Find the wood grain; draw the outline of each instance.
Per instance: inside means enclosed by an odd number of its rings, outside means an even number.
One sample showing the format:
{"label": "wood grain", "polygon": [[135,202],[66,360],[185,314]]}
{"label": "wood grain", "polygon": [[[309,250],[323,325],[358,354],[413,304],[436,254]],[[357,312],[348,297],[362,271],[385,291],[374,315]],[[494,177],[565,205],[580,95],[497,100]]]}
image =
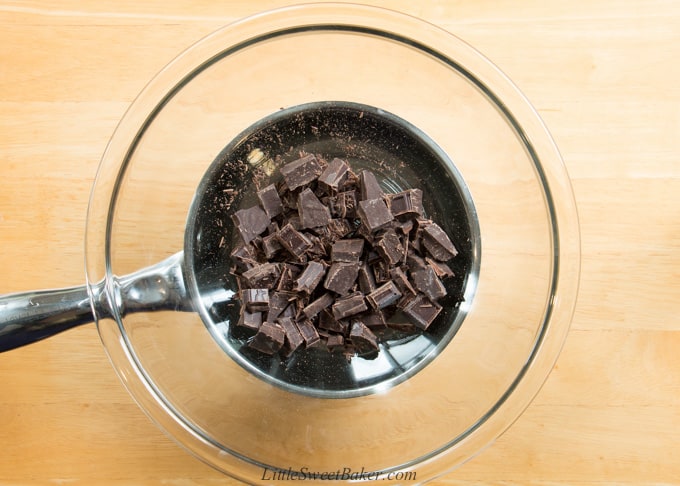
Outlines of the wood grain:
{"label": "wood grain", "polygon": [[[572,178],[581,220],[583,262],[580,294],[572,329],[559,362],[536,400],[510,430],[482,454],[434,484],[454,485],[680,484],[680,142],[680,3],[671,0],[539,2],[390,1],[368,1],[416,15],[454,32],[490,57],[518,84],[551,128]],[[183,2],[47,1],[0,2],[0,293],[84,283],[82,240],[89,192],[102,151],[122,114],[147,81],[182,49],[222,25],[258,11],[286,4],[282,1]],[[93,325],[70,331],[50,340],[0,355],[0,485],[79,484],[193,485],[235,484],[184,452],[151,423],[122,388],[108,362]]]}

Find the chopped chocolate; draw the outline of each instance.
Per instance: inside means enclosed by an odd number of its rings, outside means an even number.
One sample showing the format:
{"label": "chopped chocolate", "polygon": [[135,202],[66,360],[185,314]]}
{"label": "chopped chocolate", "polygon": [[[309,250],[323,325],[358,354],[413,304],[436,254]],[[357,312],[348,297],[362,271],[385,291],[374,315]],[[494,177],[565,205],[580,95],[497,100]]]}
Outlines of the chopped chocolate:
{"label": "chopped chocolate", "polygon": [[306,236],[295,229],[290,222],[276,233],[276,235],[281,245],[293,255],[297,257],[302,256],[305,251],[312,247],[312,244]]}
{"label": "chopped chocolate", "polygon": [[391,265],[395,265],[403,260],[404,256],[404,249],[397,234],[393,229],[389,229],[376,239],[375,249],[386,262]]}
{"label": "chopped chocolate", "polygon": [[371,268],[367,262],[363,262],[359,268],[358,274],[358,278],[359,288],[364,294],[368,294],[377,288],[377,286],[373,272]]}
{"label": "chopped chocolate", "polygon": [[357,212],[362,222],[370,232],[372,232],[385,227],[394,219],[382,198],[363,200],[359,202]]}
{"label": "chopped chocolate", "polygon": [[321,203],[311,189],[307,188],[299,194],[298,199],[297,206],[302,228],[310,228],[323,226],[329,223],[331,219],[329,208]]}
{"label": "chopped chocolate", "polygon": [[283,346],[285,355],[289,355],[302,346],[304,342],[304,340],[298,328],[293,320],[289,317],[283,317],[276,322],[283,328],[285,336],[285,341]]}
{"label": "chopped chocolate", "polygon": [[443,261],[447,261],[454,257],[459,253],[447,235],[440,226],[432,222],[423,229],[423,244],[427,250],[436,260]]}
{"label": "chopped chocolate", "polygon": [[241,299],[246,308],[249,312],[266,312],[269,308],[269,293],[267,289],[261,289],[246,289],[241,292]]}
{"label": "chopped chocolate", "polygon": [[262,207],[269,218],[271,219],[283,213],[283,205],[276,188],[274,184],[270,184],[256,193],[260,201]]}
{"label": "chopped chocolate", "polygon": [[305,343],[305,347],[309,348],[313,347],[319,343],[320,337],[316,328],[310,320],[306,319],[302,319],[295,322]]}
{"label": "chopped chocolate", "polygon": [[281,272],[280,263],[264,263],[253,267],[242,274],[242,276],[245,280],[250,288],[261,288],[272,289],[279,279]]}
{"label": "chopped chocolate", "polygon": [[366,296],[366,299],[374,309],[382,309],[396,303],[402,296],[402,294],[394,283],[394,282],[390,280]]}
{"label": "chopped chocolate", "polygon": [[445,296],[446,294],[446,289],[431,267],[426,268],[411,273],[414,287],[421,292],[428,296],[431,300],[435,301]]}
{"label": "chopped chocolate", "polygon": [[326,269],[324,265],[318,262],[313,261],[308,263],[305,269],[298,278],[296,284],[296,291],[303,292],[309,295],[314,291],[325,275]]}
{"label": "chopped chocolate", "polygon": [[255,335],[249,343],[248,346],[265,354],[272,355],[276,353],[283,346],[285,335],[283,328],[276,323],[264,321]]}
{"label": "chopped chocolate", "polygon": [[415,215],[422,216],[423,212],[422,195],[422,191],[419,189],[411,189],[395,194],[391,194],[387,196],[387,200],[388,206],[391,212],[395,217],[407,215],[411,216]]}
{"label": "chopped chocolate", "polygon": [[334,157],[328,164],[321,155],[300,154],[300,158],[281,167],[282,180],[260,188],[264,175],[256,182],[259,205],[237,211],[231,218],[242,240],[232,249],[229,271],[236,279],[241,307],[237,326],[254,334],[246,346],[268,355],[278,354],[284,360],[303,349],[317,348],[341,352],[348,360],[359,352],[365,357],[376,356],[380,338],[391,339],[395,332],[412,333],[425,331],[443,309],[437,300],[447,294],[441,278],[451,277],[453,272],[446,262],[458,252],[441,227],[424,216],[423,195],[421,189],[410,189],[394,194],[384,194],[374,173],[367,170],[355,174],[344,159]]}
{"label": "chopped chocolate", "polygon": [[289,190],[293,190],[310,183],[316,180],[322,172],[322,168],[317,159],[312,153],[287,164],[280,168],[281,173]]}
{"label": "chopped chocolate", "polygon": [[359,263],[337,262],[332,264],[327,273],[324,285],[326,289],[336,292],[337,294],[344,295],[353,287],[358,275]]}
{"label": "chopped chocolate", "polygon": [[407,316],[415,326],[423,330],[427,329],[441,311],[442,306],[432,301],[422,294],[417,294],[403,309],[403,314]]}
{"label": "chopped chocolate", "polygon": [[360,238],[355,238],[353,239],[345,239],[337,241],[333,244],[331,252],[331,262],[347,262],[349,263],[358,262],[363,252],[364,240]]}
{"label": "chopped chocolate", "polygon": [[335,157],[327,166],[319,177],[319,183],[330,191],[337,191],[347,178],[349,171],[349,167],[345,161]]}
{"label": "chopped chocolate", "polygon": [[250,312],[242,308],[239,320],[237,325],[251,330],[257,331],[261,326],[263,321],[262,316],[262,312]]}
{"label": "chopped chocolate", "polygon": [[350,338],[353,344],[360,353],[364,353],[377,350],[378,346],[377,338],[373,332],[361,322],[356,320],[352,323],[352,327],[350,333]]}
{"label": "chopped chocolate", "polygon": [[361,201],[377,199],[382,199],[384,194],[380,187],[376,177],[373,172],[366,170],[362,170],[359,176],[359,182],[361,190]]}
{"label": "chopped chocolate", "polygon": [[365,302],[364,295],[360,292],[355,292],[347,296],[336,300],[332,307],[333,317],[338,320],[367,310],[368,308]]}
{"label": "chopped chocolate", "polygon": [[331,293],[326,293],[321,296],[306,306],[302,311],[307,318],[311,319],[324,309],[328,308],[332,305],[335,300]]}
{"label": "chopped chocolate", "polygon": [[254,206],[247,209],[242,209],[237,211],[232,215],[232,219],[244,243],[248,243],[266,230],[270,222],[270,220],[265,211],[258,206]]}

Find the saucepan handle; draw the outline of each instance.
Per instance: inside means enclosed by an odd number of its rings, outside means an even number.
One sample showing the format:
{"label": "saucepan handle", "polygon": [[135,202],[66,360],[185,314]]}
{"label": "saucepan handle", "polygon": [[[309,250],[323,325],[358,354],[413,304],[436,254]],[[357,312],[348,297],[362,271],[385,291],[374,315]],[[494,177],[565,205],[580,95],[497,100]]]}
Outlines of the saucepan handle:
{"label": "saucepan handle", "polygon": [[82,324],[94,322],[96,314],[97,319],[108,317],[121,317],[128,313],[164,310],[193,311],[193,305],[187,294],[183,274],[183,254],[180,252],[152,266],[122,277],[111,277],[108,292],[104,292],[104,282],[89,287],[79,286],[61,289],[26,292],[0,296],[0,352],[6,351],[41,340]]}

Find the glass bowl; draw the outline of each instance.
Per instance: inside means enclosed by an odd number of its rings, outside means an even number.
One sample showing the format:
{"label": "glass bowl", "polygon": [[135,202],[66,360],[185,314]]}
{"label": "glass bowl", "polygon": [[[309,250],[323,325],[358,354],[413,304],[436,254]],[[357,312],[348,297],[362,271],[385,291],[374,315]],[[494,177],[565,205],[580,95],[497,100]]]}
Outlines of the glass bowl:
{"label": "glass bowl", "polygon": [[[379,478],[392,483],[430,480],[460,465],[498,437],[526,408],[550,372],[566,336],[575,303],[579,272],[579,237],[577,215],[567,173],[548,131],[523,95],[492,63],[459,39],[433,25],[393,11],[357,5],[317,4],[290,7],[253,16],[221,29],[185,51],[154,78],[129,108],[105,151],[91,196],[86,229],[86,276],[101,339],[121,380],[146,413],[167,433],[203,461],[233,477],[252,484],[282,480],[367,481]],[[226,154],[241,146],[249,129],[302,106],[316,106],[330,102],[358,106],[402,121],[438,155],[439,167],[417,166],[409,158],[401,168],[388,166],[380,181],[387,191],[396,183],[432,186],[430,207],[449,228],[461,221],[450,202],[459,197],[469,201],[463,211],[470,260],[461,286],[465,299],[457,311],[445,310],[456,326],[399,373],[368,387],[354,384],[339,394],[309,392],[244,358],[237,348],[226,346],[222,327],[230,320],[210,316],[234,292],[227,284],[203,292],[195,265],[203,236],[197,216],[203,195],[213,186],[210,169]],[[164,297],[176,290],[166,284],[168,273],[143,269],[159,269],[159,261],[181,288],[186,285],[193,301],[166,299],[164,306],[148,306],[136,299],[140,272],[147,272],[146,289]],[[369,374],[380,360],[362,363]],[[224,222],[235,208],[227,206],[221,212]],[[241,179],[245,191],[251,179]],[[136,275],[133,286],[125,276]],[[229,268],[228,253],[222,264]]]}

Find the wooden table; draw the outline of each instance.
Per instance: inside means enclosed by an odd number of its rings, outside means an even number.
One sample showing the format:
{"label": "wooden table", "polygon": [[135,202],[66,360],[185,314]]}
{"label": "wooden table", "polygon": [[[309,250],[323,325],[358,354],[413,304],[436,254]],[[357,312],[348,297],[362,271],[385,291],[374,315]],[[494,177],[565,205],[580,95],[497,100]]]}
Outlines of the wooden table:
{"label": "wooden table", "polygon": [[[406,11],[450,30],[489,56],[520,86],[550,127],[571,175],[581,219],[583,261],[581,289],[573,325],[561,357],[541,393],[517,423],[489,449],[436,484],[680,484],[680,62],[680,3],[671,0],[643,1],[502,2],[386,1],[367,2]],[[89,191],[104,147],[127,106],[153,75],[185,47],[224,24],[251,13],[285,4],[283,0],[215,2],[179,1],[154,2],[62,0],[0,3],[0,293],[84,283],[82,242]],[[0,485],[63,484],[233,484],[165,438],[133,402],[110,367],[94,326],[85,326],[35,345],[0,355]]]}

